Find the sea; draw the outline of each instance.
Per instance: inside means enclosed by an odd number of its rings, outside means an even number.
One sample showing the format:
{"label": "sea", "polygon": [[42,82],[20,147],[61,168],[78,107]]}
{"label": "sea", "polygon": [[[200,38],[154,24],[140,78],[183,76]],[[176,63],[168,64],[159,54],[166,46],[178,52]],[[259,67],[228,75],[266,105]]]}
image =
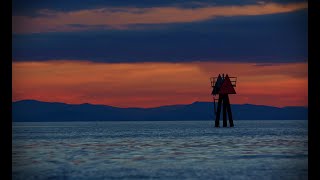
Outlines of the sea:
{"label": "sea", "polygon": [[67,180],[98,179],[217,179],[246,179],[299,180],[308,179],[308,120],[234,120],[235,127],[214,128],[214,121],[196,121],[110,121],[88,122],[13,122],[12,143],[12,176],[14,180],[59,179]]}

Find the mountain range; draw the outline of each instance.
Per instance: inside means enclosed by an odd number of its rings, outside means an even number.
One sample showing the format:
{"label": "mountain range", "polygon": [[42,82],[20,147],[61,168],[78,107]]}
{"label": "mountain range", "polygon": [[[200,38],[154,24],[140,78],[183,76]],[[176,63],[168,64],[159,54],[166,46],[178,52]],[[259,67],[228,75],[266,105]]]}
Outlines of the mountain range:
{"label": "mountain range", "polygon": [[[56,102],[44,102],[33,100],[24,100],[18,101],[12,103],[13,122],[36,122],[43,121],[47,122],[66,121],[99,121],[144,120],[148,121],[161,120],[214,120],[214,107],[213,102],[195,102],[191,104],[162,106],[153,108],[123,108],[104,105],[97,105],[85,103],[86,104],[68,104]],[[308,120],[308,108],[301,106],[291,106],[280,108],[271,106],[247,104],[232,104],[231,107],[234,120]],[[222,120],[222,112],[220,118]]]}

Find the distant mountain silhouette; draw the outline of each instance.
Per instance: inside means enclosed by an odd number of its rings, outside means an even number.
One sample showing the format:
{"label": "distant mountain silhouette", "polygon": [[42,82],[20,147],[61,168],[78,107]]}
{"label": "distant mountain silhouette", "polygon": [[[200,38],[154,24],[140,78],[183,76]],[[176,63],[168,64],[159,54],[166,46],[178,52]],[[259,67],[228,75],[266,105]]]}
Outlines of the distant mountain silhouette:
{"label": "distant mountain silhouette", "polygon": [[[214,120],[213,103],[211,102],[195,102],[191,104],[183,105],[178,105],[162,106],[154,108],[122,108],[103,105],[94,105],[86,103],[84,104],[72,104],[58,103],[44,102],[33,100],[23,100],[12,103],[13,111],[13,121],[18,122],[27,121],[25,122],[38,121],[109,121],[132,120],[145,120],[149,121],[158,120]],[[231,107],[234,120],[308,120],[308,107],[295,106],[280,108],[270,106],[246,104],[233,104]]]}

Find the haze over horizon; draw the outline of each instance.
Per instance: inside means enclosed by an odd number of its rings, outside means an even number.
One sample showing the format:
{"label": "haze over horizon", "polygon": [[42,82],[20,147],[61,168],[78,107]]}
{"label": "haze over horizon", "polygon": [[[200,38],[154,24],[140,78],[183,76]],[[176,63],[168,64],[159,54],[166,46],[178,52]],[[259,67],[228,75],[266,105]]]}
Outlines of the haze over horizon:
{"label": "haze over horizon", "polygon": [[307,50],[308,24],[308,2],[299,0],[284,1],[256,1],[252,0],[236,1],[198,1],[186,2],[178,0],[170,1],[141,1],[133,3],[129,1],[96,1],[89,3],[85,1],[50,1],[46,0],[39,2],[34,0],[28,1],[14,0],[12,12],[12,31],[13,94],[12,101],[31,99],[48,102],[61,102],[71,104],[89,103],[94,104],[102,104],[119,107],[154,107],[166,105],[189,104],[198,101],[212,102],[210,82],[209,77],[224,73],[238,77],[236,95],[230,95],[231,104],[255,104],[279,107],[290,106],[308,106],[308,54]]}

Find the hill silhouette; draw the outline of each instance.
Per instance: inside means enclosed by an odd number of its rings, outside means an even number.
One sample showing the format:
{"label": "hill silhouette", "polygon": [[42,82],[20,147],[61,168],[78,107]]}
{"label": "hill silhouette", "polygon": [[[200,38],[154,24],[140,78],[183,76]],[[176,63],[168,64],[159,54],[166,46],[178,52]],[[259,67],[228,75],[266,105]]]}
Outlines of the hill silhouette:
{"label": "hill silhouette", "polygon": [[[86,103],[84,104],[70,104],[51,102],[44,102],[33,100],[23,100],[12,103],[13,121],[16,122],[29,122],[48,121],[52,122],[59,121],[99,121],[144,120],[150,121],[157,120],[214,120],[213,103],[211,102],[195,102],[191,104],[162,106],[153,108],[123,108],[104,105],[95,105]],[[308,120],[308,107],[294,106],[280,108],[271,106],[247,104],[233,104],[231,107],[234,120]]]}

